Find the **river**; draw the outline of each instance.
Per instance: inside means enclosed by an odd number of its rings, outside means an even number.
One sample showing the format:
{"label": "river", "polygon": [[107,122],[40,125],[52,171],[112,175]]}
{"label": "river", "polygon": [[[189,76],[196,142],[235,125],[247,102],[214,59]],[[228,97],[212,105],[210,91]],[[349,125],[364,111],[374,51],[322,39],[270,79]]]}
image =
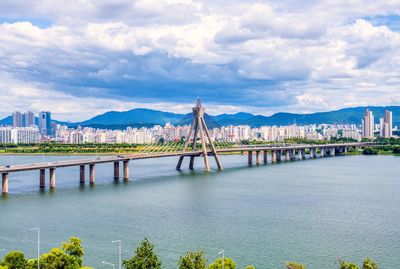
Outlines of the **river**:
{"label": "river", "polygon": [[[131,162],[131,180],[127,183],[114,183],[112,164],[96,165],[96,186],[79,186],[79,167],[57,169],[57,191],[38,192],[38,171],[9,174],[10,195],[0,201],[0,249],[20,249],[30,257],[36,256],[36,234],[29,228],[40,227],[42,253],[73,236],[81,237],[85,250],[85,264],[97,268],[110,268],[100,263],[104,261],[118,264],[118,247],[110,241],[121,239],[123,259],[131,257],[135,248],[144,237],[149,237],[161,259],[164,268],[177,268],[178,257],[189,250],[204,249],[210,262],[214,260],[221,249],[236,261],[239,269],[250,263],[259,268],[284,268],[285,261],[292,260],[304,263],[310,268],[327,269],[338,268],[337,258],[359,262],[368,255],[378,262],[381,269],[400,268],[400,158],[392,156],[341,156],[247,167],[247,156],[222,156],[225,171],[204,173],[201,159],[196,160],[197,170],[178,172],[174,170],[178,158],[153,159]],[[86,156],[9,156],[1,155],[0,165],[60,160],[70,158],[93,158]]]}

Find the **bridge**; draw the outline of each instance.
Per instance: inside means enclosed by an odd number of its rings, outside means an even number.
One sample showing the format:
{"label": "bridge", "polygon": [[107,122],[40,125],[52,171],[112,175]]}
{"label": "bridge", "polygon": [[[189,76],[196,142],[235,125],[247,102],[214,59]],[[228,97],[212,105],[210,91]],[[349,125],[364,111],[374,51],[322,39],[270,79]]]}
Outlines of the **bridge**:
{"label": "bridge", "polygon": [[225,147],[216,145],[211,137],[204,119],[204,108],[198,100],[196,107],[193,108],[193,121],[189,130],[189,134],[185,141],[183,149],[170,152],[163,152],[146,150],[135,154],[106,157],[100,157],[84,160],[69,160],[53,162],[4,166],[0,166],[0,173],[2,176],[2,193],[6,195],[9,191],[9,175],[12,173],[35,170],[39,171],[39,188],[42,189],[46,188],[46,170],[49,170],[49,185],[50,189],[56,189],[56,169],[67,167],[79,167],[79,182],[84,185],[86,181],[86,167],[89,167],[89,180],[90,184],[95,184],[95,166],[98,164],[113,163],[114,179],[119,181],[120,177],[120,164],[122,164],[122,177],[125,181],[129,180],[129,163],[134,160],[155,158],[172,157],[179,157],[176,169],[180,171],[185,157],[190,158],[189,169],[193,169],[195,157],[201,157],[204,161],[204,166],[206,171],[210,171],[209,157],[214,157],[219,170],[223,170],[222,164],[219,158],[219,154],[247,154],[248,164],[253,166],[253,157],[255,157],[255,165],[267,164],[269,157],[271,163],[301,159],[334,156],[347,153],[349,148],[358,148],[376,146],[379,144],[373,143],[346,143],[324,144],[303,144],[281,145],[247,145],[239,144],[229,145]]}

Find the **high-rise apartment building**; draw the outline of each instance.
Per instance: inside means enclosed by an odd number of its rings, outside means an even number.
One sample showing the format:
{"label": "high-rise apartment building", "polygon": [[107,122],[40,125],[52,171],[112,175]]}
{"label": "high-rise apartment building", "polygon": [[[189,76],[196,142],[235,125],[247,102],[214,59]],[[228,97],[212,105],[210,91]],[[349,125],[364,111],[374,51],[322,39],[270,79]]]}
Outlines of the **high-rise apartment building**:
{"label": "high-rise apartment building", "polygon": [[380,118],[380,135],[381,137],[388,138],[392,137],[393,133],[392,128],[392,112],[388,110],[386,110],[384,116],[384,118]]}
{"label": "high-rise apartment building", "polygon": [[362,122],[362,134],[363,138],[367,138],[371,139],[374,138],[374,117],[372,111],[370,111],[367,109],[366,109]]}
{"label": "high-rise apartment building", "polygon": [[23,120],[22,113],[17,111],[16,111],[12,114],[13,122],[13,127],[23,127]]}
{"label": "high-rise apartment building", "polygon": [[44,135],[48,135],[48,136],[52,135],[51,116],[51,112],[45,111],[43,111],[39,113],[39,128],[40,134]]}
{"label": "high-rise apartment building", "polygon": [[24,113],[24,127],[30,127],[34,125],[35,125],[35,117],[33,112],[29,111],[28,111]]}

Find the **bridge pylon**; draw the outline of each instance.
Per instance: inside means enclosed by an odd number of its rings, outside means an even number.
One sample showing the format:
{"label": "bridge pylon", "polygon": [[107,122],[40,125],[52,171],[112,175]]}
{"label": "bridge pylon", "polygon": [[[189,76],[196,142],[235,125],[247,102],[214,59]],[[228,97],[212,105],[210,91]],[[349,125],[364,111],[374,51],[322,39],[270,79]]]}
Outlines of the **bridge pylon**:
{"label": "bridge pylon", "polygon": [[[197,150],[197,145],[198,139],[201,143],[201,147],[202,155],[204,159],[205,170],[210,171],[209,159],[208,158],[209,154],[214,157],[219,170],[223,170],[216,148],[212,140],[204,118],[205,110],[201,103],[200,98],[197,97],[196,106],[192,108],[193,114],[193,120],[190,128],[188,137],[186,139],[183,150],[186,151],[188,150],[189,146],[191,146],[192,152]],[[181,155],[176,168],[176,169],[181,171],[181,166],[185,155]],[[190,157],[189,169],[193,169],[194,161],[195,156],[191,155],[187,155]],[[208,150],[207,145],[207,140],[210,147],[210,150]]]}

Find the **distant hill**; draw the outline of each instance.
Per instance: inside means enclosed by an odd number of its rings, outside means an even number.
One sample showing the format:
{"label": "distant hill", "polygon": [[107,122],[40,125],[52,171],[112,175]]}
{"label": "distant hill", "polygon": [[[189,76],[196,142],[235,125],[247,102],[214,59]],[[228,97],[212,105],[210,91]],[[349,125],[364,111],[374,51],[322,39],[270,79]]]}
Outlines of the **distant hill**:
{"label": "distant hill", "polygon": [[[258,127],[268,125],[287,125],[296,123],[300,125],[309,124],[319,124],[323,123],[334,124],[361,124],[361,120],[365,111],[366,107],[357,107],[353,108],[348,108],[327,112],[322,112],[307,114],[281,113],[277,113],[271,116],[254,115],[249,113],[240,112],[235,114],[224,114],[213,116],[206,114],[205,119],[207,124],[210,129],[229,125],[249,125],[253,127]],[[191,113],[185,114],[179,114],[148,109],[139,108],[123,112],[111,111],[81,122],[69,123],[55,121],[72,127],[81,126],[109,129],[124,129],[129,126],[134,127],[150,127],[156,125],[164,125],[168,122],[174,125],[190,125],[192,121],[193,117]],[[374,112],[375,119],[375,123],[379,123],[379,118],[383,116],[386,109],[393,111],[393,126],[400,126],[400,106],[380,107],[367,107]],[[12,125],[12,117],[10,116],[0,120],[0,125]]]}

